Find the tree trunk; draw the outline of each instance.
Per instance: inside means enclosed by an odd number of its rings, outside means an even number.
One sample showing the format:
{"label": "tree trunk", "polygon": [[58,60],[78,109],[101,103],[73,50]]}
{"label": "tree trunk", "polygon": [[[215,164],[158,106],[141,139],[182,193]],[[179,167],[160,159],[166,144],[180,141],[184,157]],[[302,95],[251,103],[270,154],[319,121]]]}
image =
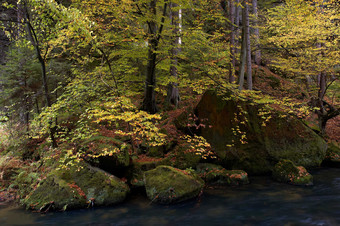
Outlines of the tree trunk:
{"label": "tree trunk", "polygon": [[235,20],[235,7],[234,0],[230,0],[229,4],[230,6],[229,21],[230,19],[230,58],[229,77],[229,81],[230,83],[234,83],[236,79],[235,76],[235,62],[236,64],[235,55],[235,24],[234,26]]}
{"label": "tree trunk", "polygon": [[148,44],[149,44],[148,59],[147,71],[146,75],[145,94],[141,110],[142,109],[152,114],[158,111],[156,104],[155,96],[156,76],[155,71],[156,73],[156,63],[157,53],[156,53],[161,36],[164,25],[166,12],[167,8],[167,0],[164,1],[163,14],[159,28],[157,32],[156,17],[157,17],[156,6],[157,0],[151,0],[150,4],[150,8],[151,18],[148,22],[149,32],[149,36],[150,36]]}
{"label": "tree trunk", "polygon": [[36,97],[35,100],[36,110],[37,114],[40,114],[40,112],[38,100]]}
{"label": "tree trunk", "polygon": [[257,0],[254,0],[252,1],[253,5],[254,23],[254,27],[255,45],[255,49],[256,47],[255,54],[255,64],[260,65],[261,63],[261,52],[259,44],[260,40],[259,34],[258,21],[258,7]]}
{"label": "tree trunk", "polygon": [[[173,31],[173,41],[172,39],[173,46],[171,50],[171,61],[170,72],[170,76],[177,79],[178,77],[178,71],[177,67],[178,63],[178,54],[180,51],[180,23],[181,25],[180,18],[180,13],[178,9],[175,8],[179,6],[175,3],[171,3],[171,11],[170,18]],[[177,108],[180,98],[179,94],[178,83],[176,82],[170,82],[168,85],[167,100],[169,104],[174,104]]]}
{"label": "tree trunk", "polygon": [[[244,83],[244,79],[246,60],[246,52],[247,48],[246,27],[244,22],[242,25],[242,40],[241,53],[240,60],[239,77],[239,90],[242,90],[243,88]],[[246,7],[243,7],[242,12],[243,23],[246,19],[245,20],[246,15]]]}
{"label": "tree trunk", "polygon": [[245,1],[245,7],[244,5],[245,13],[245,21],[244,19],[245,29],[246,46],[246,50],[247,72],[247,82],[248,90],[252,90],[253,83],[252,80],[252,71],[251,56],[251,52],[250,35],[249,16],[249,6]]}
{"label": "tree trunk", "polygon": [[156,60],[157,55],[155,51],[156,51],[158,43],[157,36],[157,31],[156,33],[157,28],[155,20],[156,20],[156,0],[152,0],[150,3],[150,10],[152,17],[152,19],[148,22],[149,28],[149,34],[150,36],[148,44],[149,49],[148,52],[148,62],[146,75],[145,94],[143,102],[142,110],[144,110],[148,112],[149,113],[156,113],[158,110],[156,105],[155,94],[156,78],[155,80]]}
{"label": "tree trunk", "polygon": [[311,94],[311,92],[312,80],[310,76],[311,75],[305,75],[306,83],[306,87],[309,97]]}
{"label": "tree trunk", "polygon": [[[45,98],[47,107],[51,107],[51,103],[49,95],[47,80],[46,70],[46,66],[45,61],[42,56],[41,53],[39,41],[36,34],[34,29],[30,21],[30,19],[27,6],[25,4],[25,22],[27,26],[27,29],[29,37],[36,51],[37,57],[42,69],[42,80]],[[49,125],[50,136],[52,143],[53,147],[57,147],[57,145],[55,137],[54,138],[55,132],[55,128],[52,124],[52,120],[50,120]]]}
{"label": "tree trunk", "polygon": [[239,4],[238,6],[240,0],[235,0],[235,5],[236,3],[235,10],[235,57],[238,56],[239,52],[240,52],[238,47],[239,45],[239,34],[240,18],[241,10],[239,6]]}
{"label": "tree trunk", "polygon": [[321,134],[324,135],[325,133],[325,129],[327,120],[323,119],[325,118],[323,117],[327,115],[323,101],[326,89],[326,74],[323,72],[321,72],[320,75],[320,81],[319,85],[318,96],[319,106],[320,108],[318,116],[319,122],[319,127],[321,131]]}

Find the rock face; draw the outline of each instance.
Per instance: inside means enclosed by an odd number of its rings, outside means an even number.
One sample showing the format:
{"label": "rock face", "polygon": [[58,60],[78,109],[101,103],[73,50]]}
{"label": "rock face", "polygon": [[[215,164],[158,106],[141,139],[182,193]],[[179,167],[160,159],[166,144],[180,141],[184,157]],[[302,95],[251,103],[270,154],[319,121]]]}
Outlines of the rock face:
{"label": "rock face", "polygon": [[195,110],[195,114],[202,120],[208,121],[209,126],[201,127],[201,134],[212,146],[214,150],[227,168],[244,170],[250,174],[269,174],[277,162],[281,159],[288,159],[299,165],[306,167],[314,167],[320,165],[325,156],[327,145],[323,139],[305,125],[297,118],[285,116],[277,112],[266,110],[263,105],[258,105],[243,101],[235,101],[227,96],[221,97],[214,91],[207,91],[202,98]]}
{"label": "rock face", "polygon": [[198,174],[206,183],[216,185],[240,185],[247,184],[249,183],[248,176],[246,172],[242,170],[227,170],[221,166],[213,164],[207,163],[202,163],[197,166],[197,171],[196,171]]}
{"label": "rock face", "polygon": [[272,175],[274,179],[278,181],[295,185],[304,185],[306,186],[313,185],[313,176],[309,173],[307,171],[304,167],[300,166],[296,166],[292,161],[288,160],[281,160],[280,162],[276,164]]}
{"label": "rock face", "polygon": [[159,166],[152,170],[145,172],[144,176],[145,186],[146,192],[149,199],[153,202],[164,204],[168,204],[175,203],[191,199],[199,195],[204,185],[204,181],[197,176],[190,174],[185,171],[181,170],[168,166]]}
{"label": "rock face", "polygon": [[156,162],[154,158],[153,161],[148,160],[142,161],[138,161],[134,160],[130,169],[130,178],[129,183],[130,183],[132,187],[142,187],[145,185],[144,180],[144,172],[151,170],[155,168],[160,165],[164,165],[165,163],[165,161],[160,161],[162,160],[157,161]]}
{"label": "rock face", "polygon": [[340,166],[340,147],[335,143],[330,143],[328,146],[327,153],[325,159],[323,163],[324,166],[335,167],[339,168]]}
{"label": "rock face", "polygon": [[52,171],[46,178],[39,183],[38,187],[27,196],[24,201],[24,205],[28,208],[35,210],[53,209],[54,210],[64,210],[80,208],[84,208],[90,205],[98,206],[115,204],[123,201],[129,192],[129,187],[114,176],[107,173],[99,169],[83,164],[82,167],[73,167],[67,171],[66,169]]}

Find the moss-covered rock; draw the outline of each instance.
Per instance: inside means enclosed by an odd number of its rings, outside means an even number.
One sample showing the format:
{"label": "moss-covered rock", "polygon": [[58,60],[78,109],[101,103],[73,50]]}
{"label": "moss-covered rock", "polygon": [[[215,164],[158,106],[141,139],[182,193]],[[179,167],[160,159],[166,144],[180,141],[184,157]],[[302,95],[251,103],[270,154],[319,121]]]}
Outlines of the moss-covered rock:
{"label": "moss-covered rock", "polygon": [[90,203],[88,202],[94,202],[94,206],[112,205],[123,201],[129,192],[129,187],[114,176],[107,173],[97,168],[82,163],[80,166],[74,166],[69,169],[54,170],[43,180],[39,184],[36,189],[29,194],[23,201],[23,204],[28,208],[35,210],[42,210],[46,208],[57,210],[66,210],[87,207]]}
{"label": "moss-covered rock", "polygon": [[153,202],[164,204],[168,204],[180,202],[193,198],[198,196],[202,190],[204,185],[204,181],[194,174],[178,169],[168,166],[159,166],[154,169],[146,172],[145,172],[144,176],[145,186],[146,192],[149,199]]}
{"label": "moss-covered rock", "polygon": [[307,171],[303,166],[296,166],[292,161],[288,160],[282,160],[276,164],[273,171],[272,175],[274,179],[278,181],[295,185],[304,185],[306,186],[313,185],[313,176],[309,173]]}
{"label": "moss-covered rock", "polygon": [[206,183],[216,185],[214,184],[221,185],[239,185],[248,184],[249,182],[248,176],[246,172],[242,170],[227,170],[224,168],[222,166],[208,163],[202,163],[197,166],[197,170],[196,171],[198,174]]}
{"label": "moss-covered rock", "polygon": [[328,144],[328,147],[326,156],[323,162],[324,167],[325,166],[334,167],[340,167],[340,148],[337,144],[337,143],[332,142]]}
{"label": "moss-covered rock", "polygon": [[201,127],[200,133],[211,145],[218,156],[228,168],[244,170],[250,174],[269,174],[272,170],[274,165],[281,159],[287,159],[291,160],[297,164],[306,167],[315,167],[320,165],[325,156],[327,145],[323,139],[298,119],[294,117],[284,115],[274,110],[268,110],[264,105],[252,103],[250,101],[242,100],[229,94],[218,95],[216,91],[207,91],[203,96],[196,108],[196,114],[199,118],[204,120],[208,119],[209,127]]}

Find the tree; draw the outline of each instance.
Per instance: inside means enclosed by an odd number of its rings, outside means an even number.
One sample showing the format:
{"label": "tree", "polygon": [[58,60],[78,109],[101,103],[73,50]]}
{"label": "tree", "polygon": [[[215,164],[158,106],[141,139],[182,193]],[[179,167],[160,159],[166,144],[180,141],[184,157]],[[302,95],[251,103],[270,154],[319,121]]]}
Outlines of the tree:
{"label": "tree", "polygon": [[230,10],[229,14],[230,26],[230,57],[231,59],[229,71],[229,81],[230,83],[234,83],[236,79],[235,76],[235,71],[236,61],[235,56],[236,58],[236,53],[235,48],[236,50],[235,35],[235,30],[236,30],[235,26],[236,16],[235,17],[236,9],[237,5],[236,7],[234,0],[230,0],[229,3]]}
{"label": "tree", "polygon": [[285,4],[273,8],[268,10],[266,31],[268,36],[267,40],[270,45],[277,50],[275,55],[273,55],[273,66],[286,73],[292,76],[300,76],[303,80],[309,77],[313,77],[315,90],[310,93],[311,97],[310,105],[317,108],[316,112],[318,117],[319,125],[322,134],[324,134],[327,121],[340,113],[340,109],[325,100],[327,89],[333,82],[339,78],[339,73],[336,69],[340,62],[340,44],[339,39],[340,29],[336,22],[340,20],[340,17],[333,5],[334,1],[313,0],[308,2],[300,0],[286,0]]}
{"label": "tree", "polygon": [[156,68],[157,52],[162,33],[164,27],[164,23],[166,15],[166,12],[168,4],[167,0],[164,0],[163,7],[163,12],[161,21],[159,25],[157,25],[157,0],[151,0],[149,4],[150,18],[147,22],[148,26],[148,33],[149,37],[148,44],[149,48],[148,53],[148,60],[146,76],[145,85],[145,94],[142,106],[142,109],[150,113],[155,113],[159,110],[156,105],[155,95],[156,77]]}
{"label": "tree", "polygon": [[248,89],[251,90],[252,88],[252,75],[251,54],[250,36],[249,15],[249,6],[247,1],[243,1],[242,18],[242,40],[241,55],[240,60],[239,81],[239,90],[243,90],[244,80],[245,66],[247,66],[247,81]]}
{"label": "tree", "polygon": [[257,0],[252,0],[252,2],[254,18],[253,22],[254,26],[255,45],[255,51],[254,62],[258,65],[262,64],[261,63],[261,52],[259,43],[260,41],[260,37],[258,25],[258,7]]}
{"label": "tree", "polygon": [[[173,46],[170,51],[171,51],[171,59],[170,72],[170,76],[175,79],[178,79],[178,55],[180,51],[181,40],[180,36],[181,22],[181,15],[182,17],[181,9],[178,8],[178,4],[174,3],[171,3],[170,6],[171,13],[170,14],[170,19],[173,31],[173,39],[172,37]],[[170,82],[168,86],[167,99],[168,103],[175,105],[177,107],[180,98],[179,94],[178,83],[176,82]]]}
{"label": "tree", "polygon": [[[6,22],[11,22],[18,31],[19,32],[12,32],[13,39],[29,39],[25,41],[29,42],[35,50],[37,59],[40,64],[41,70],[41,78],[43,90],[43,94],[45,98],[45,102],[47,107],[51,107],[52,105],[48,85],[46,63],[46,58],[48,54],[49,47],[47,41],[55,34],[53,25],[55,21],[47,14],[43,14],[43,17],[37,18],[38,14],[44,12],[38,12],[39,9],[43,9],[44,4],[43,3],[32,0],[18,2],[16,5],[11,5],[7,4],[6,7],[11,8],[15,8],[18,16],[17,16],[16,20],[10,19],[1,19],[1,21]],[[50,126],[49,131],[53,146],[57,146],[55,136],[55,128],[50,121]],[[35,26],[39,26],[44,31],[38,33]],[[28,114],[26,117],[27,124],[28,126]],[[19,30],[25,27],[25,30]],[[26,111],[28,112],[28,107],[26,107]],[[28,104],[24,105],[27,106]]]}

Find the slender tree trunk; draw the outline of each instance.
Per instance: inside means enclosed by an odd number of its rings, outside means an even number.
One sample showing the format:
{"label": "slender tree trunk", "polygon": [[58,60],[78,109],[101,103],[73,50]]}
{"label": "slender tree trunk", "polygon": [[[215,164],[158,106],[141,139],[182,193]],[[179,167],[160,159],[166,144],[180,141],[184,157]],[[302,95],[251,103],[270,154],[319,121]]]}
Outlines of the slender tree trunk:
{"label": "slender tree trunk", "polygon": [[167,0],[164,1],[163,11],[163,15],[160,26],[157,32],[156,17],[157,17],[156,6],[157,0],[151,0],[150,5],[150,10],[152,17],[148,22],[149,32],[150,37],[148,43],[149,47],[148,54],[148,61],[146,79],[145,90],[145,94],[142,106],[142,110],[144,110],[151,114],[155,113],[159,110],[156,105],[155,93],[156,79],[156,65],[157,53],[156,53],[164,24],[167,6]]}
{"label": "slender tree trunk", "polygon": [[257,0],[254,0],[252,1],[253,5],[254,23],[254,27],[255,45],[255,49],[256,47],[255,54],[255,64],[260,65],[261,63],[261,52],[259,44],[260,40],[258,24],[258,7]]}
{"label": "slender tree trunk", "polygon": [[[30,17],[29,15],[27,6],[25,4],[25,22],[27,26],[27,29],[29,37],[36,51],[37,57],[40,64],[41,65],[42,73],[41,72],[43,85],[45,99],[46,101],[46,105],[51,108],[51,101],[49,95],[47,80],[46,70],[46,66],[45,61],[41,55],[40,44],[34,29],[30,21]],[[51,125],[53,124],[51,119],[49,123],[50,136],[52,143],[53,147],[57,147],[57,143],[55,137],[55,127]]]}
{"label": "slender tree trunk", "polygon": [[150,3],[150,11],[152,15],[152,19],[148,22],[149,27],[149,31],[150,37],[148,43],[149,50],[148,51],[148,61],[146,78],[145,91],[145,97],[144,97],[142,109],[150,113],[156,113],[158,110],[156,104],[155,95],[155,91],[154,91],[156,84],[155,74],[156,66],[156,51],[158,43],[157,38],[157,31],[156,33],[157,28],[155,20],[156,18],[156,0],[152,0]]}
{"label": "slender tree trunk", "polygon": [[[170,18],[173,31],[173,41],[172,39],[173,46],[171,50],[171,61],[170,72],[170,76],[177,79],[178,77],[178,71],[177,67],[178,63],[178,54],[180,50],[180,14],[179,9],[175,9],[179,6],[175,3],[171,3],[170,5],[171,7],[171,11]],[[179,94],[178,83],[176,82],[170,82],[168,85],[167,99],[168,103],[175,105],[177,108],[180,98]]]}
{"label": "slender tree trunk", "polygon": [[[245,67],[246,63],[247,49],[247,45],[246,28],[245,23],[243,23],[242,26],[242,40],[241,53],[240,60],[239,79],[239,90],[241,90],[243,89],[244,81]],[[244,7],[243,6],[242,13],[242,20],[243,22],[247,20],[245,18],[246,16],[246,11],[245,13],[246,8]]]}
{"label": "slender tree trunk", "polygon": [[318,95],[319,101],[322,101],[324,97],[326,90],[326,76],[325,72],[321,72],[320,75],[320,79],[319,88]]}
{"label": "slender tree trunk", "polygon": [[230,83],[234,83],[236,79],[235,76],[235,66],[236,62],[235,57],[235,24],[234,26],[235,20],[235,7],[234,0],[230,0],[229,2],[230,8],[229,18],[230,22],[230,58],[229,77],[229,81]]}
{"label": "slender tree trunk", "polygon": [[247,82],[248,90],[252,90],[253,83],[252,80],[252,71],[251,52],[250,35],[249,16],[249,6],[246,2],[244,7],[245,9],[245,21],[244,19],[245,29],[246,46],[246,50],[247,72]]}
{"label": "slender tree trunk", "polygon": [[40,114],[40,110],[38,102],[38,100],[39,99],[35,98],[35,102],[37,114]]}
{"label": "slender tree trunk", "polygon": [[318,112],[319,127],[321,131],[321,134],[324,135],[325,133],[325,131],[327,120],[325,120],[326,116],[327,116],[327,112],[325,108],[323,99],[326,91],[326,76],[325,72],[321,72],[320,75],[320,80],[318,94],[318,104],[320,109]]}
{"label": "slender tree trunk", "polygon": [[239,32],[240,20],[241,10],[239,6],[239,4],[240,0],[235,0],[235,5],[236,3],[235,10],[235,57],[239,55],[238,54],[240,53],[239,47],[238,49],[239,43]]}
{"label": "slender tree trunk", "polygon": [[306,87],[309,97],[311,94],[311,90],[312,80],[310,76],[311,75],[305,75],[306,83]]}
{"label": "slender tree trunk", "polygon": [[144,97],[142,109],[150,113],[156,113],[158,110],[156,104],[155,95],[155,91],[154,91],[156,84],[155,74],[156,64],[156,55],[155,51],[156,43],[154,39],[149,40],[148,60],[145,89],[145,97]]}

